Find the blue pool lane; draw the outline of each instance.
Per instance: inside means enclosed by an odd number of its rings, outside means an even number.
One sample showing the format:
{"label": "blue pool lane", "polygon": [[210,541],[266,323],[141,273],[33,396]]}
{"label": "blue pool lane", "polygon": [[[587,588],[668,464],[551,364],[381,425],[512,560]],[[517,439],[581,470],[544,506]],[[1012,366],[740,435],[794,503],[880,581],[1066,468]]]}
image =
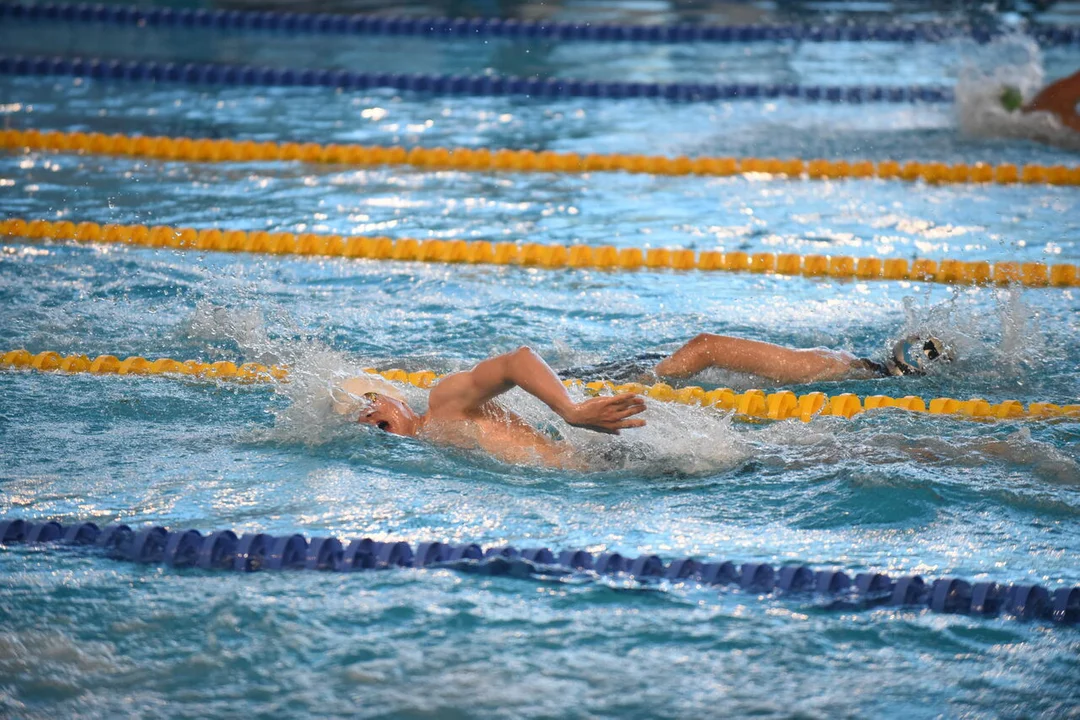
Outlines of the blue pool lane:
{"label": "blue pool lane", "polygon": [[[987,423],[895,412],[770,424],[735,422],[716,411],[651,403],[645,428],[612,439],[565,426],[540,404],[515,391],[507,406],[611,466],[580,474],[512,465],[361,429],[329,411],[324,390],[333,379],[372,366],[453,371],[526,343],[559,368],[672,349],[702,330],[877,356],[908,331],[933,331],[958,348],[959,362],[930,377],[792,386],[789,390],[1076,403],[1080,397],[1080,298],[1074,290],[973,288],[732,274],[533,269],[187,252],[3,238],[0,248],[0,349],[289,363],[298,382],[252,387],[206,380],[0,371],[0,518],[82,523],[397,542],[568,550],[640,558],[718,560],[863,573],[1057,589],[1080,585],[1080,423],[1073,419]],[[1080,637],[1076,626],[1040,619],[932,612],[922,605],[829,602],[765,587],[601,573],[482,574],[443,564],[369,572],[231,572],[117,561],[102,549],[11,542],[0,553],[0,717],[167,715],[194,717],[695,717],[715,715],[782,717],[1068,716],[1080,702]],[[43,153],[0,154],[0,210],[10,217],[593,245],[1080,263],[1080,192],[1069,186],[937,186],[889,182],[449,172],[271,163],[205,164]],[[951,104],[823,104],[784,99],[674,105],[656,100],[467,98],[382,90],[212,87],[0,76],[0,113],[7,127],[306,141],[701,155],[1079,164],[1077,153],[1031,141],[967,134]],[[601,81],[922,86],[954,86],[969,61],[1015,63],[1014,72],[1060,77],[1080,66],[1080,48],[999,43],[767,42],[748,44],[649,44],[290,35],[2,21],[3,52],[399,72],[570,77]],[[694,382],[746,389],[760,380],[711,372]]]}

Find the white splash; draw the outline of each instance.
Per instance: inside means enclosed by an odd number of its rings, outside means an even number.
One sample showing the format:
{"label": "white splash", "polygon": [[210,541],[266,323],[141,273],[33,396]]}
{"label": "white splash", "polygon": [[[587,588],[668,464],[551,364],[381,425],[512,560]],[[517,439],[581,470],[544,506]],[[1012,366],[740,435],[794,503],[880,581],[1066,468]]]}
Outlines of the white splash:
{"label": "white splash", "polygon": [[983,312],[978,305],[966,305],[961,302],[962,294],[955,294],[946,301],[926,304],[911,296],[904,297],[904,323],[898,334],[887,341],[885,351],[890,353],[893,343],[912,335],[937,337],[956,358],[953,363],[931,363],[926,369],[930,375],[990,375],[1001,378],[1017,378],[1046,360],[1046,340],[1039,327],[1036,314],[1023,300],[1021,292],[1012,288],[994,291],[998,311],[996,316]]}
{"label": "white splash", "polygon": [[955,90],[955,106],[961,131],[967,136],[981,138],[1019,138],[1030,139],[1069,149],[1080,150],[1080,135],[1062,125],[1058,118],[1047,112],[1026,113],[1005,110],[999,98],[1006,87],[1017,87],[1027,104],[1045,85],[1041,49],[1031,37],[1010,34],[985,45],[967,43]]}

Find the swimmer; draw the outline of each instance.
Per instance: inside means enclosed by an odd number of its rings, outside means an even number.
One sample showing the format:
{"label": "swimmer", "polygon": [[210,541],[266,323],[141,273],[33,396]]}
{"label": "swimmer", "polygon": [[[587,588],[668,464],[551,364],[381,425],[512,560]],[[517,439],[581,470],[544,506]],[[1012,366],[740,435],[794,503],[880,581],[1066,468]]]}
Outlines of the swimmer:
{"label": "swimmer", "polygon": [[555,439],[533,427],[518,415],[503,408],[495,400],[515,386],[538,398],[570,425],[602,433],[618,435],[621,430],[645,426],[645,420],[634,417],[645,410],[644,398],[631,394],[594,398],[576,403],[547,363],[527,346],[484,361],[470,370],[445,376],[431,389],[426,414],[416,413],[393,386],[371,377],[353,378],[341,384],[335,399],[335,409],[342,414],[357,414],[357,421],[393,434],[420,438],[439,444],[468,449],[479,449],[509,463],[541,464],[564,469],[590,469],[586,458],[580,457],[569,443]]}
{"label": "swimmer", "polygon": [[1055,116],[1060,123],[1067,128],[1080,133],[1080,116],[1077,112],[1077,106],[1080,101],[1080,71],[1072,75],[1052,83],[1039,92],[1032,101],[1025,105],[1019,88],[1012,86],[1005,87],[999,97],[1002,106],[1009,112],[1020,111],[1024,113],[1045,112]]}
{"label": "swimmer", "polygon": [[669,356],[658,353],[645,354],[629,362],[607,364],[566,370],[559,373],[564,377],[576,377],[587,380],[602,379],[618,382],[651,382],[655,379],[685,379],[710,368],[750,374],[781,384],[797,384],[821,381],[856,380],[912,375],[923,375],[934,362],[954,360],[953,353],[936,337],[910,336],[896,343],[890,356],[878,361],[858,357],[845,351],[822,348],[797,349],[760,341],[702,332]]}

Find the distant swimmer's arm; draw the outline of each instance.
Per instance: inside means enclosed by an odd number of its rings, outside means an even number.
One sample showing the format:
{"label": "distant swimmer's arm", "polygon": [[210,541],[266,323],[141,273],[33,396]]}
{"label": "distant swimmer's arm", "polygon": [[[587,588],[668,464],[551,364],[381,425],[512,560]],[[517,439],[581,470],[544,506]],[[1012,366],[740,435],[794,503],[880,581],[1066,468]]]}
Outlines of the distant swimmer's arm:
{"label": "distant swimmer's arm", "polygon": [[1074,130],[1080,132],[1080,117],[1077,113],[1077,105],[1080,101],[1080,71],[1072,75],[1052,83],[1043,89],[1023,110],[1030,112],[1043,111],[1052,113],[1058,117],[1065,125]]}
{"label": "distant swimmer's arm", "polygon": [[483,361],[470,370],[446,377],[433,389],[429,403],[433,410],[437,407],[466,414],[477,411],[487,402],[515,387],[519,387],[541,400],[569,424],[603,433],[618,434],[620,430],[643,426],[645,421],[631,417],[644,411],[645,403],[641,397],[629,394],[607,397],[594,398],[578,403],[574,402],[561,382],[544,360],[528,347],[522,347],[515,351]]}
{"label": "distant swimmer's arm", "polygon": [[756,375],[781,383],[799,383],[842,378],[851,370],[851,359],[833,351],[794,349],[770,343],[734,337],[701,333],[656,366],[655,373],[663,377],[680,378],[689,377],[709,367]]}

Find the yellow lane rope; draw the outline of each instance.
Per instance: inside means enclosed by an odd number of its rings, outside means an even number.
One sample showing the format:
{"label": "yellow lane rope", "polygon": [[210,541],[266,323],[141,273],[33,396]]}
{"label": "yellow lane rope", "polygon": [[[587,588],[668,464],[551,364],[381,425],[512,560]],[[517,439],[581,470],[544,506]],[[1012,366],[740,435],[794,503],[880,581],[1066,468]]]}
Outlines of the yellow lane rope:
{"label": "yellow lane rope", "polygon": [[972,183],[1080,185],[1080,166],[1027,164],[1019,167],[1013,164],[914,162],[847,160],[661,156],[626,154],[586,154],[507,149],[433,148],[339,144],[255,142],[224,139],[194,139],[185,137],[108,135],[98,133],[0,130],[0,147],[22,150],[46,150],[204,162],[261,161],[296,161],[356,165],[407,165],[431,169],[453,169],[467,171],[531,171],[572,173],[621,171],[631,173],[666,175],[731,176],[750,172],[813,179],[873,178],[940,183]]}
{"label": "yellow lane rope", "polygon": [[[563,383],[569,387],[580,387],[589,394],[611,393],[635,393],[660,401],[732,411],[745,418],[767,420],[801,419],[805,423],[818,416],[851,418],[868,410],[883,408],[896,408],[913,412],[986,420],[1023,418],[1040,419],[1063,417],[1080,418],[1080,404],[1061,405],[1039,402],[1030,403],[1027,407],[1014,399],[992,404],[982,399],[959,400],[951,398],[934,398],[928,402],[916,395],[900,398],[878,395],[862,398],[853,394],[826,395],[819,392],[797,395],[789,391],[769,393],[756,389],[738,393],[726,387],[709,391],[699,387],[674,388],[662,382],[649,386],[636,383],[616,384],[605,381],[585,382],[572,378]],[[63,355],[50,351],[32,354],[24,349],[8,351],[0,359],[0,369],[22,368],[50,372],[132,375],[161,375],[188,376],[247,382],[268,382],[287,381],[289,370],[284,366],[268,366],[255,363],[236,364],[225,361],[205,363],[194,360],[182,361],[165,358],[154,360],[133,356],[122,360],[113,355],[102,355],[92,359],[84,355]],[[401,369],[383,370],[365,369],[388,380],[427,389],[442,376],[430,371],[408,372]]]}
{"label": "yellow lane rope", "polygon": [[161,226],[102,224],[83,222],[13,219],[0,221],[0,236],[140,245],[150,247],[275,254],[331,256],[368,259],[455,263],[636,270],[640,268],[768,273],[863,280],[907,280],[953,284],[1020,284],[1031,287],[1080,287],[1080,268],[1073,264],[1060,264],[942,260],[864,257],[706,251],[698,253],[685,248],[653,249],[553,245],[526,243],[400,238],[281,233]]}

